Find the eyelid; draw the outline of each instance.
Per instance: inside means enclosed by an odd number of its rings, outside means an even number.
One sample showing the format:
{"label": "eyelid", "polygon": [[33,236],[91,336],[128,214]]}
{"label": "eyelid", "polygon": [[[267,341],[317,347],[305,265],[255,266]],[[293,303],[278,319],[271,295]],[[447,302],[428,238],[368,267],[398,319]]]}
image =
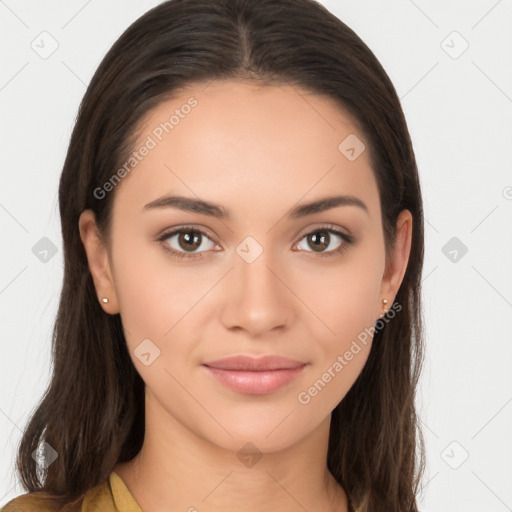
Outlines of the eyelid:
{"label": "eyelid", "polygon": [[[161,240],[169,237],[182,231],[191,230],[197,231],[208,237],[213,241],[216,237],[205,227],[192,224],[184,224],[186,225],[181,225],[171,228],[165,228],[161,233],[157,235],[156,239]],[[294,240],[298,238],[299,242],[303,237],[307,235],[323,229],[336,231],[353,241],[353,236],[349,230],[335,224],[327,223],[319,223],[320,225],[316,227],[308,227],[294,236]]]}
{"label": "eyelid", "polygon": [[212,232],[206,228],[202,226],[191,224],[185,224],[183,225],[179,225],[174,227],[168,228],[163,229],[160,234],[157,235],[156,239],[158,240],[165,239],[169,237],[182,231],[190,230],[196,231],[201,233],[211,239],[215,238]]}
{"label": "eyelid", "polygon": [[[206,228],[190,224],[188,225],[182,225],[164,230],[160,235],[158,235],[156,240],[162,243],[166,251],[170,252],[180,258],[200,258],[206,251],[191,253],[184,251],[178,251],[163,243],[165,240],[182,232],[190,231],[194,231],[199,233],[207,238],[215,244],[220,245],[215,241],[215,237],[211,236]],[[343,240],[340,248],[329,251],[315,253],[315,251],[301,251],[322,257],[323,256],[333,255],[344,250],[345,246],[355,243],[353,235],[346,232],[346,228],[342,228],[337,225],[328,223],[324,223],[316,227],[308,228],[295,237],[296,241],[294,247],[306,236],[320,231],[330,231]]]}
{"label": "eyelid", "polygon": [[302,240],[305,236],[315,232],[324,230],[329,231],[333,231],[340,236],[345,237],[348,241],[353,242],[354,238],[350,231],[337,225],[329,223],[319,223],[318,227],[312,227],[314,228],[309,227],[303,231],[300,231],[296,238],[298,237],[298,241]]}
{"label": "eyelid", "polygon": [[192,253],[188,253],[185,251],[178,251],[163,242],[168,239],[183,232],[192,231],[199,233],[204,237],[208,239],[215,245],[220,245],[215,241],[215,237],[209,234],[209,230],[205,228],[194,225],[181,225],[176,227],[163,230],[163,232],[157,236],[156,241],[160,242],[164,247],[165,250],[174,254],[184,255],[186,257],[201,257],[202,253],[207,251],[198,252]]}

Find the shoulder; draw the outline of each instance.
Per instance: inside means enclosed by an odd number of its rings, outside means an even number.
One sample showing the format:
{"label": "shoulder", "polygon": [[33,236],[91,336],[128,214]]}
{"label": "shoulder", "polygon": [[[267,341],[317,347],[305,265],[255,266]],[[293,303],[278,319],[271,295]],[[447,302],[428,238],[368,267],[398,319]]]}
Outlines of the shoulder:
{"label": "shoulder", "polygon": [[34,492],[21,495],[15,498],[10,501],[0,509],[0,512],[27,512],[31,511],[38,512],[57,512],[60,507],[56,502],[49,497],[44,497],[38,492]]}
{"label": "shoulder", "polygon": [[[0,509],[0,512],[64,512],[72,509],[62,506],[61,502],[56,497],[42,491],[38,491],[21,495],[8,502],[4,507]],[[104,482],[86,492],[81,500],[81,504],[73,510],[81,512],[96,512],[100,510],[103,512],[117,512],[111,493],[108,482]]]}

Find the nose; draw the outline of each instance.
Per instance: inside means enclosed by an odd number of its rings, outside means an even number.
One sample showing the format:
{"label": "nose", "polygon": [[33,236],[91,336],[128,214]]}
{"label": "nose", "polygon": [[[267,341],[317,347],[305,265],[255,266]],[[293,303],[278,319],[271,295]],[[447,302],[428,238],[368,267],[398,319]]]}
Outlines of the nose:
{"label": "nose", "polygon": [[277,263],[276,258],[272,258],[271,250],[263,250],[255,260],[245,257],[243,250],[236,254],[234,260],[234,266],[227,277],[223,290],[224,296],[222,315],[222,322],[227,329],[244,330],[252,337],[260,337],[273,330],[281,330],[289,326],[292,320],[296,298],[289,288],[290,273]]}

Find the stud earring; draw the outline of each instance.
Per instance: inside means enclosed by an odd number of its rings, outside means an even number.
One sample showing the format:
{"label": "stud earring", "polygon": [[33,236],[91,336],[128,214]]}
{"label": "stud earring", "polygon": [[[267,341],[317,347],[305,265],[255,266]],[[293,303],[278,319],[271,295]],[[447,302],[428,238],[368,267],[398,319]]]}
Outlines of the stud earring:
{"label": "stud earring", "polygon": [[388,309],[387,310],[386,306],[388,302],[388,300],[386,299],[382,299],[383,307],[384,312],[383,313],[381,316],[381,317],[385,315],[387,313]]}
{"label": "stud earring", "polygon": [[102,302],[104,303],[108,303],[109,302],[108,298],[104,298],[106,297],[102,298]]}

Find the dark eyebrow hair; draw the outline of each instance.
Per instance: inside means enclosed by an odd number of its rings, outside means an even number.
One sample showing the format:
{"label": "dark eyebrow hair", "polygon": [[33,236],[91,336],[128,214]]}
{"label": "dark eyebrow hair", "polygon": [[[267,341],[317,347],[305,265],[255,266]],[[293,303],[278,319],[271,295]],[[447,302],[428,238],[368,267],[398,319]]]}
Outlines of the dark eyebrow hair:
{"label": "dark eyebrow hair", "polygon": [[[203,200],[183,196],[167,195],[156,199],[147,204],[143,207],[143,211],[159,208],[173,207],[186,211],[212,216],[221,219],[230,219],[230,211],[223,207]],[[359,207],[368,213],[368,209],[366,205],[363,201],[356,197],[348,195],[331,196],[300,205],[294,208],[288,213],[288,217],[294,219],[321,212],[340,206],[355,206]]]}

